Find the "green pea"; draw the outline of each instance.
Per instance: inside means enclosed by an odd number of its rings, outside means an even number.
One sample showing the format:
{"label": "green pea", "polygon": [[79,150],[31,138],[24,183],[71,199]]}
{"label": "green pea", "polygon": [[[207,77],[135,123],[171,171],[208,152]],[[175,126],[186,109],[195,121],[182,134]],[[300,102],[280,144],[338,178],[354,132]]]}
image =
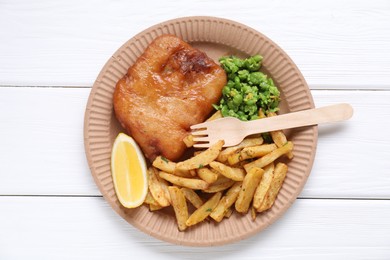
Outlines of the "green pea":
{"label": "green pea", "polygon": [[240,94],[238,94],[234,96],[233,99],[233,103],[237,105],[240,105],[242,103],[243,99],[242,95]]}

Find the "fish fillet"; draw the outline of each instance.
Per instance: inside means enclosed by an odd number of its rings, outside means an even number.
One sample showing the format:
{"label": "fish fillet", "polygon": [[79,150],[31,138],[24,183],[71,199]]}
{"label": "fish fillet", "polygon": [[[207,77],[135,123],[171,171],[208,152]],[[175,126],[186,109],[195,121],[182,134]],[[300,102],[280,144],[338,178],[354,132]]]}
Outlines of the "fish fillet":
{"label": "fish fillet", "polygon": [[174,35],[163,35],[158,37],[149,45],[145,51],[129,69],[126,75],[117,82],[113,97],[114,109],[117,118],[128,134],[134,138],[141,148],[147,158],[153,161],[157,156],[161,155],[172,161],[177,161],[187,149],[182,139],[188,135],[190,126],[204,121],[213,109],[212,105],[220,100],[222,89],[226,83],[226,75],[223,69],[204,53],[194,48]]}

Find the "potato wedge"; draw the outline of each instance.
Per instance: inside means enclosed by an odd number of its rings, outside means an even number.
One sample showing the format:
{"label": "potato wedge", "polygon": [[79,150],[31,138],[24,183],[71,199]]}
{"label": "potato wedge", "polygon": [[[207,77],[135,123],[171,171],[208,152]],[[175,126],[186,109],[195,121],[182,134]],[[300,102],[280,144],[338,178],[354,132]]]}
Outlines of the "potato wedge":
{"label": "potato wedge", "polygon": [[178,186],[184,187],[196,190],[201,190],[206,189],[209,185],[208,183],[202,180],[193,178],[187,178],[176,176],[175,175],[160,171],[159,176],[169,182]]}
{"label": "potato wedge", "polygon": [[251,210],[251,217],[253,221],[255,221],[257,216],[257,211],[252,205]]}
{"label": "potato wedge", "polygon": [[191,214],[187,220],[186,223],[187,226],[191,226],[196,224],[202,221],[208,217],[211,213],[212,211],[217,205],[220,199],[222,194],[221,192],[217,192],[207,201],[200,207]]}
{"label": "potato wedge", "polygon": [[185,196],[181,189],[175,186],[170,186],[168,189],[171,197],[172,199],[172,204],[175,214],[179,230],[184,231],[187,227],[186,222],[188,218],[188,210],[186,202]]}
{"label": "potato wedge", "polygon": [[235,146],[229,147],[221,151],[216,160],[223,163],[227,161],[228,157],[232,154],[246,147],[256,146],[257,145],[261,145],[263,142],[264,141],[262,137],[260,136],[256,136],[258,137],[248,137],[244,139],[241,143]]}
{"label": "potato wedge", "polygon": [[235,207],[236,211],[242,213],[246,213],[248,210],[254,194],[256,189],[260,182],[264,172],[264,170],[260,168],[256,167],[255,167],[250,170],[250,171],[245,177],[243,181],[242,186],[235,203]]}
{"label": "potato wedge", "polygon": [[[165,196],[168,200],[170,204],[171,201],[170,194],[169,195],[168,187],[169,185],[167,181],[159,177],[159,175],[157,175],[157,177],[163,190],[165,194]],[[156,172],[158,173],[158,171],[156,168]]]}
{"label": "potato wedge", "polygon": [[166,158],[162,156],[158,156],[153,162],[152,165],[156,168],[165,172],[174,174],[175,175],[182,177],[189,177],[193,176],[190,171],[184,171],[176,170],[176,163],[171,161]]}
{"label": "potato wedge", "polygon": [[153,197],[150,192],[150,190],[148,190],[148,192],[145,198],[144,203],[148,204],[149,205],[159,206],[161,207],[158,203]]}
{"label": "potato wedge", "polygon": [[192,147],[194,144],[193,135],[189,134],[191,135],[187,135],[183,140],[183,141],[188,148]]}
{"label": "potato wedge", "polygon": [[222,197],[218,204],[213,210],[210,215],[210,217],[214,219],[215,221],[220,222],[226,214],[226,210],[227,212],[235,202],[241,189],[241,182],[236,182],[226,193],[226,195]]}
{"label": "potato wedge", "polygon": [[157,156],[155,160],[153,161],[152,165],[160,170],[161,170],[168,173],[173,173],[176,167],[176,163],[173,162],[162,156]]}
{"label": "potato wedge", "polygon": [[223,191],[229,188],[233,185],[234,185],[235,181],[228,178],[222,175],[219,175],[218,179],[208,187],[209,188],[203,190],[203,192],[208,193],[214,193],[218,192]]}
{"label": "potato wedge", "polygon": [[226,211],[224,217],[225,218],[230,218],[231,214],[232,216],[233,211],[232,207],[229,207]]}
{"label": "potato wedge", "polygon": [[257,209],[261,206],[271,184],[273,178],[274,172],[274,163],[272,163],[264,167],[264,173],[262,178],[257,188],[256,189],[253,200],[253,204],[252,202],[254,208]]}
{"label": "potato wedge", "polygon": [[241,181],[243,180],[245,175],[245,171],[239,168],[236,168],[230,167],[222,163],[215,161],[214,161],[210,163],[210,167],[212,168],[222,175],[235,181]]}
{"label": "potato wedge", "polygon": [[[281,147],[287,143],[287,139],[283,131],[281,130],[277,130],[279,131],[273,131],[272,130],[271,135],[273,142],[278,146],[276,147]],[[294,158],[293,157],[293,155],[292,150],[285,155],[290,159]],[[277,116],[277,114],[273,112],[269,112],[271,113],[268,113],[268,117],[275,116]]]}
{"label": "potato wedge", "polygon": [[285,145],[260,158],[253,162],[246,164],[244,167],[247,173],[249,173],[251,169],[255,167],[262,168],[271,163],[283,155],[287,153],[293,149],[293,143],[289,141],[285,144]]}
{"label": "potato wedge", "polygon": [[277,146],[274,144],[264,144],[257,146],[247,147],[243,149],[238,153],[233,154],[228,157],[228,161],[230,165],[234,165],[240,162],[248,159],[257,158],[265,155],[277,149]]}
{"label": "potato wedge", "polygon": [[186,199],[196,208],[198,208],[203,205],[203,201],[202,200],[199,196],[194,190],[187,188],[182,187],[181,190],[183,193]]}
{"label": "potato wedge", "polygon": [[163,185],[160,181],[157,170],[153,167],[149,167],[147,171],[148,175],[148,180],[149,190],[154,199],[157,201],[160,206],[165,207],[170,205],[170,199],[167,197],[165,187],[163,187]]}
{"label": "potato wedge", "polygon": [[163,207],[159,205],[149,204],[149,210],[152,211],[156,211],[162,209]]}
{"label": "potato wedge", "polygon": [[207,165],[211,162],[215,160],[218,156],[224,144],[224,140],[220,140],[214,144],[206,150],[199,154],[193,157],[182,162],[177,163],[176,165],[176,169],[179,170],[189,170],[202,168]]}
{"label": "potato wedge", "polygon": [[204,168],[199,169],[196,171],[198,176],[203,180],[210,184],[215,182],[218,178],[218,173],[208,168],[204,167]]}
{"label": "potato wedge", "polygon": [[288,168],[286,164],[282,163],[278,163],[275,167],[274,174],[270,187],[261,205],[258,209],[258,212],[262,212],[272,207],[282,185],[287,173]]}

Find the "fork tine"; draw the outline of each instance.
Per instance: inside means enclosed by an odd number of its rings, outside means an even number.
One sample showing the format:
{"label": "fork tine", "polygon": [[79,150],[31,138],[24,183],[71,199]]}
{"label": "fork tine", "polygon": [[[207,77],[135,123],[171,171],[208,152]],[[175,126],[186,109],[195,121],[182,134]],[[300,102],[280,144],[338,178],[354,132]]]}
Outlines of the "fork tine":
{"label": "fork tine", "polygon": [[194,144],[193,147],[198,148],[209,148],[210,147],[210,143],[200,143],[198,144]]}
{"label": "fork tine", "polygon": [[208,134],[208,131],[206,130],[200,130],[198,131],[191,131],[191,135],[195,137],[198,136],[204,136]]}
{"label": "fork tine", "polygon": [[208,137],[198,137],[194,136],[193,141],[196,142],[210,142],[210,138]]}
{"label": "fork tine", "polygon": [[190,129],[193,130],[199,129],[202,128],[207,128],[207,124],[205,123],[201,123],[194,125],[190,126]]}

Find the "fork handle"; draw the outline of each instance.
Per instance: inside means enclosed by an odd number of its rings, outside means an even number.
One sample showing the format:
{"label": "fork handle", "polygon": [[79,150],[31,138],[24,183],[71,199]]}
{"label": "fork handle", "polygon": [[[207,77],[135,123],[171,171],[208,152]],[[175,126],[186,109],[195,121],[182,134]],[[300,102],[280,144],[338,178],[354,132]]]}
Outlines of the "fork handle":
{"label": "fork handle", "polygon": [[279,115],[278,116],[249,121],[244,123],[245,127],[246,134],[249,135],[261,132],[267,132],[298,127],[314,125],[322,123],[328,123],[341,121],[349,119],[353,113],[353,108],[348,104],[342,103],[323,107],[311,109],[295,112]]}

